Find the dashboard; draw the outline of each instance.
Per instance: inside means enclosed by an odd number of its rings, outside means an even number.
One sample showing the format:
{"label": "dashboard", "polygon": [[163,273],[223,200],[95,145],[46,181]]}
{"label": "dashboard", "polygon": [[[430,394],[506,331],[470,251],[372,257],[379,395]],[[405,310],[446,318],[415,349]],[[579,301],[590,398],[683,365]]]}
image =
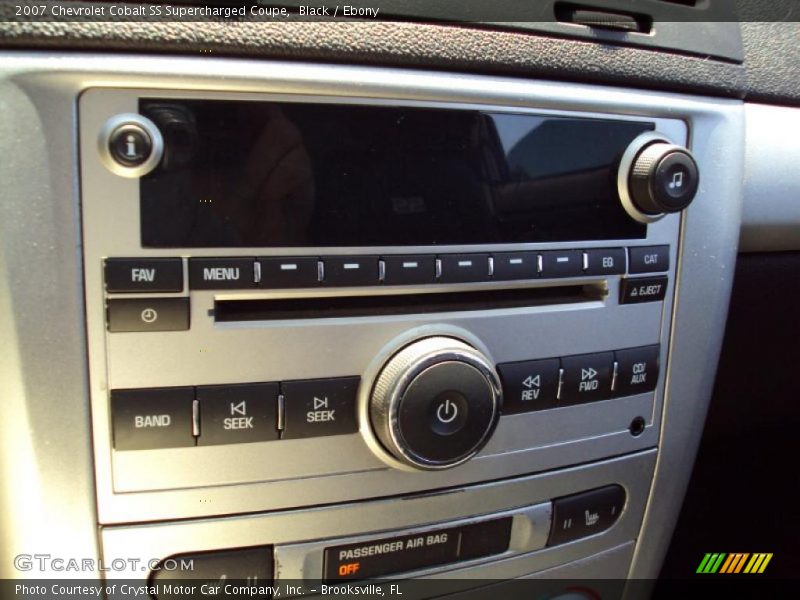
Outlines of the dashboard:
{"label": "dashboard", "polygon": [[[748,285],[742,253],[768,262],[799,248],[795,133],[800,129],[795,78],[765,74],[762,54],[797,33],[794,23],[646,19],[610,3],[626,27],[649,28],[623,34],[557,2],[554,22],[477,17],[459,25],[432,22],[414,2],[391,22],[157,22],[137,31],[136,22],[26,21],[0,23],[1,181],[0,319],[5,350],[2,366],[0,574],[11,582],[75,579],[98,581],[107,598],[130,597],[138,589],[154,598],[338,595],[378,582],[355,593],[430,597],[540,591],[546,597],[622,597],[626,582],[663,577],[692,507],[707,442],[714,433],[721,374],[737,372],[758,332],[730,342],[737,318],[750,318],[735,291]],[[791,547],[753,548],[749,569],[791,574]],[[745,566],[689,552],[698,573]],[[776,386],[773,405],[788,426],[798,414]],[[796,49],[768,67],[774,74],[797,60]],[[549,579],[550,588],[501,587]],[[746,401],[727,389],[731,412]]]}

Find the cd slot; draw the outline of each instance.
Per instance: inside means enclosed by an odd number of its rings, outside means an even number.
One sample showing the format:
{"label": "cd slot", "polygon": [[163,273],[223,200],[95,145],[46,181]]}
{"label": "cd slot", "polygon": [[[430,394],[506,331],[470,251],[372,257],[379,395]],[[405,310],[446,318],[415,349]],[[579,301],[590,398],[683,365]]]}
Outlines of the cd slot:
{"label": "cd slot", "polygon": [[596,284],[505,289],[453,291],[413,294],[332,296],[293,298],[229,299],[215,300],[214,317],[216,322],[232,322],[274,320],[315,319],[420,314],[508,309],[558,304],[569,304],[602,300],[606,292],[605,286]]}

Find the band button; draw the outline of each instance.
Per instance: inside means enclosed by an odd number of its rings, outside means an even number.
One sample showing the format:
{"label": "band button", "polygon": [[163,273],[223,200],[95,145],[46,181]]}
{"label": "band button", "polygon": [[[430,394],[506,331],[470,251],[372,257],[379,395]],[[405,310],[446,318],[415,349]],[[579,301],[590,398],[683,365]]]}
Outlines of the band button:
{"label": "band button", "polygon": [[195,446],[192,424],[192,404],[194,397],[194,390],[190,387],[114,390],[111,394],[112,421],[114,449],[119,450],[134,450]]}

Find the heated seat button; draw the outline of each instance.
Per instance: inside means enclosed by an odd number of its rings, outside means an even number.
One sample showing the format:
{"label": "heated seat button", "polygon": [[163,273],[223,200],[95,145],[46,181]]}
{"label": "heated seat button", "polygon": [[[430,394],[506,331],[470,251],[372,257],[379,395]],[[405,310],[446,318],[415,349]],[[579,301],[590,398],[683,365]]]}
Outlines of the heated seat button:
{"label": "heated seat button", "polygon": [[261,274],[260,288],[300,288],[317,286],[319,282],[319,260],[315,257],[268,257],[259,259]]}
{"label": "heated seat button", "polygon": [[611,397],[611,386],[614,357],[613,351],[600,353],[565,357],[561,359],[563,375],[559,405],[562,406],[605,399]]}
{"label": "heated seat button", "polygon": [[611,248],[609,249],[592,249],[585,251],[585,268],[584,273],[587,275],[603,275],[624,274],[626,271],[626,253],[624,248]]}
{"label": "heated seat button", "polygon": [[560,498],[553,501],[553,517],[547,546],[552,546],[569,542],[601,532],[611,527],[617,520],[625,505],[626,497],[624,489],[616,484],[582,493]]}
{"label": "heated seat button", "polygon": [[539,277],[538,266],[538,255],[534,252],[510,252],[506,253],[498,253],[493,255],[494,263],[493,279],[498,280],[518,280],[533,279]]}
{"label": "heated seat button", "polygon": [[488,281],[489,277],[489,254],[454,254],[452,255],[442,255],[438,258],[441,262],[441,269],[440,282],[448,283]]}
{"label": "heated seat button", "polygon": [[664,272],[668,270],[669,266],[669,246],[662,246],[634,247],[629,248],[629,273],[637,273]]}
{"label": "heated seat button", "polygon": [[503,414],[511,414],[553,408],[557,405],[557,397],[560,362],[558,358],[552,359],[507,363],[498,365],[498,369],[502,383],[504,400],[503,409]]}
{"label": "heated seat button", "polygon": [[254,265],[254,258],[191,258],[189,262],[189,272],[190,288],[195,289],[236,289],[251,288],[255,286]]}
{"label": "heated seat button", "polygon": [[271,546],[264,546],[230,550],[175,555],[163,560],[151,574],[149,584],[157,589],[156,600],[186,600],[190,598],[247,598],[252,600],[270,598],[264,587],[272,585],[274,569],[273,560],[273,550]]}
{"label": "heated seat button", "polygon": [[620,304],[632,304],[659,301],[663,300],[666,296],[668,281],[667,275],[655,277],[625,278],[621,281],[620,292]]}
{"label": "heated seat button", "polygon": [[582,252],[578,250],[566,250],[562,251],[549,251],[541,252],[542,262],[542,270],[541,277],[546,278],[574,277],[583,275],[583,259]]}
{"label": "heated seat button", "polygon": [[436,282],[435,263],[435,256],[431,255],[408,255],[406,256],[389,256],[383,257],[385,267],[384,284],[389,285],[430,284]]}
{"label": "heated seat button", "polygon": [[192,424],[192,405],[194,397],[194,389],[190,387],[172,388],[113,390],[111,394],[111,403],[114,449],[119,450],[134,450],[195,446]]}
{"label": "heated seat button", "polygon": [[188,298],[127,298],[107,300],[107,327],[109,332],[138,332],[161,331],[175,331],[188,330],[190,326],[190,306]]}
{"label": "heated seat button", "polygon": [[362,286],[377,285],[379,281],[378,256],[348,256],[344,257],[324,257],[324,283],[329,286]]}
{"label": "heated seat button", "polygon": [[285,382],[281,384],[281,392],[284,397],[285,415],[285,428],[282,438],[287,439],[302,438],[354,433],[358,430],[356,418],[356,398],[360,379],[356,377],[307,380]]}
{"label": "heated seat button", "polygon": [[659,373],[659,345],[615,351],[615,356],[618,364],[615,396],[626,396],[651,391],[655,389]]}
{"label": "heated seat button", "polygon": [[183,291],[183,270],[181,258],[132,259],[126,258],[110,258],[105,260],[105,279],[106,291],[110,293],[177,292]]}
{"label": "heated seat button", "polygon": [[211,445],[254,442],[273,440],[278,439],[277,422],[277,400],[279,388],[278,383],[262,383],[221,386],[205,386],[197,388],[196,396],[199,403],[201,422],[198,445]]}

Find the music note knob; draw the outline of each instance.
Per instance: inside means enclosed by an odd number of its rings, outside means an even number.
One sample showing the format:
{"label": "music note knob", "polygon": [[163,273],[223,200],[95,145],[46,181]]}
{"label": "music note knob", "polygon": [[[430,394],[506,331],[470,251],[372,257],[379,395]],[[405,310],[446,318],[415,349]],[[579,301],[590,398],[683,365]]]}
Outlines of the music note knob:
{"label": "music note knob", "polygon": [[634,142],[623,157],[620,166],[618,185],[623,206],[632,217],[641,222],[653,222],[668,213],[678,212],[690,205],[698,189],[699,175],[697,164],[689,151],[653,134],[646,134]]}

